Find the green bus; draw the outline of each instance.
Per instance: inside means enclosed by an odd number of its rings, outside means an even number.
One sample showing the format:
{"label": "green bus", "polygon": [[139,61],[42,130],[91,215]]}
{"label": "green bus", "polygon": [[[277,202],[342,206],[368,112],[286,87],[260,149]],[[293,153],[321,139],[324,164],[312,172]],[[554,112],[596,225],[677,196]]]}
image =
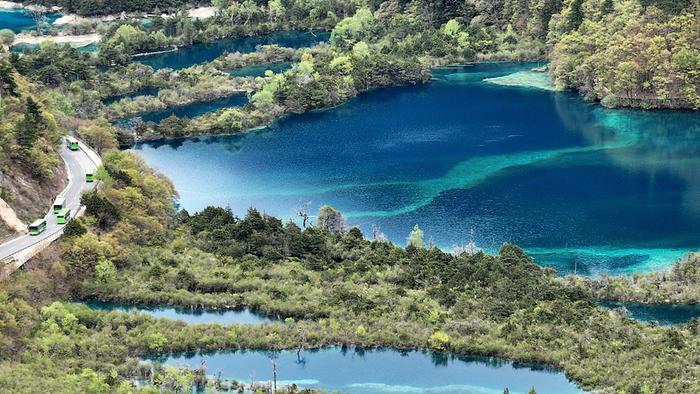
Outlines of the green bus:
{"label": "green bus", "polygon": [[29,235],[34,236],[38,235],[45,231],[46,229],[47,224],[45,219],[38,219],[31,224],[30,223],[29,230]]}
{"label": "green bus", "polygon": [[66,208],[66,200],[64,197],[58,196],[55,200],[54,204],[53,205],[53,210],[54,214],[56,214],[60,211]]}
{"label": "green bus", "polygon": [[79,144],[78,140],[73,137],[70,136],[66,136],[66,145],[70,150],[75,151],[79,150]]}
{"label": "green bus", "polygon": [[57,213],[56,219],[56,223],[59,224],[66,224],[70,219],[71,212],[70,209],[63,209]]}
{"label": "green bus", "polygon": [[86,182],[93,182],[94,180],[94,176],[93,172],[86,172],[86,174],[85,178]]}

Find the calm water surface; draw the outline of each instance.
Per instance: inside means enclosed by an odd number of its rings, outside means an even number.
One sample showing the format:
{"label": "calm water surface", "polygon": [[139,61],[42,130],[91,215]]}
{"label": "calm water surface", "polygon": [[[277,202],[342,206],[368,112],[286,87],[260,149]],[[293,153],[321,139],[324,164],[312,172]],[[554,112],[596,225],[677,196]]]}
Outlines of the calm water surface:
{"label": "calm water surface", "polygon": [[256,313],[248,309],[232,310],[213,310],[191,309],[178,308],[159,306],[144,306],[101,302],[97,301],[92,301],[84,303],[91,308],[109,311],[130,312],[134,310],[138,312],[150,315],[157,318],[166,318],[174,320],[180,320],[187,323],[198,324],[259,324],[269,322],[274,322],[280,320]]}
{"label": "calm water surface", "polygon": [[605,302],[600,305],[609,308],[625,307],[630,313],[632,318],[644,322],[650,322],[655,321],[662,325],[681,324],[689,322],[692,318],[700,318],[700,305],[661,305],[630,303]]}
{"label": "calm water surface", "polygon": [[252,77],[264,76],[267,70],[273,71],[275,73],[281,73],[291,68],[294,63],[288,62],[284,62],[282,63],[261,65],[244,67],[231,71],[230,74],[233,77],[241,77],[254,76]]}
{"label": "calm water surface", "polygon": [[[0,29],[9,29],[16,33],[18,33],[24,30],[32,30],[36,29],[36,23],[31,14],[27,10],[21,9],[0,9]],[[61,14],[50,13],[49,12],[46,16],[45,23],[52,24]]]}
{"label": "calm water surface", "polygon": [[231,96],[216,100],[207,102],[197,102],[181,106],[169,108],[164,110],[144,113],[137,115],[145,122],[153,122],[157,123],[172,115],[191,118],[202,115],[206,113],[215,111],[222,108],[241,106],[249,102],[246,94],[236,94]]}
{"label": "calm water surface", "polygon": [[[342,350],[338,348],[329,348],[316,351],[303,351],[299,360],[295,351],[284,351],[276,353],[278,378],[278,384],[297,384],[302,387],[354,394],[387,393],[444,394],[487,393],[502,394],[506,387],[513,393],[526,393],[533,385],[539,393],[565,394],[582,392],[558,370],[536,365],[519,365],[500,360],[476,357],[457,357],[449,354],[414,351],[401,352],[392,350]],[[272,380],[270,353],[258,351],[234,351],[170,357],[165,360],[166,364],[198,368],[203,358],[209,374],[213,375],[220,370],[223,377],[249,383],[253,375],[258,382]]]}
{"label": "calm water surface", "polygon": [[137,61],[157,69],[165,68],[180,69],[189,67],[193,65],[212,61],[225,52],[234,53],[234,52],[247,53],[254,52],[259,45],[275,44],[284,47],[295,48],[308,47],[327,40],[331,35],[326,32],[311,32],[290,31],[272,33],[268,35],[222,40],[183,47],[176,51],[140,57],[136,58]]}
{"label": "calm water surface", "polygon": [[577,95],[531,88],[500,86],[482,80],[530,69],[533,65],[485,64],[455,69],[435,70],[433,83],[421,86],[393,88],[367,93],[336,109],[285,118],[263,131],[241,135],[197,138],[141,144],[135,148],[146,160],[174,180],[182,206],[192,212],[211,204],[230,207],[241,216],[250,205],[280,217],[291,217],[297,204],[309,200],[314,210],[326,202],[340,209],[368,235],[376,224],[389,238],[402,245],[411,228],[418,223],[441,248],[467,242],[472,229],[477,245],[496,252],[504,241],[525,247],[540,263],[578,274],[619,273],[656,270],[669,265],[686,251],[700,246],[700,112],[609,110],[582,101]]}

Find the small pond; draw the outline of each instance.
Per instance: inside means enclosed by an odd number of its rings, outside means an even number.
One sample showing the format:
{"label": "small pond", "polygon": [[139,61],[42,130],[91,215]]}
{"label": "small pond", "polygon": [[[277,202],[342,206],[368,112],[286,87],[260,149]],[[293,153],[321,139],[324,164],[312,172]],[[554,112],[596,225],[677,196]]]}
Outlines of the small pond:
{"label": "small pond", "polygon": [[279,321],[277,319],[259,314],[248,309],[228,310],[212,310],[175,308],[167,306],[148,306],[91,301],[84,303],[90,308],[109,311],[128,312],[135,310],[138,312],[150,315],[157,318],[166,318],[174,320],[178,320],[193,324],[258,324]]}
{"label": "small pond", "polygon": [[655,321],[662,325],[683,324],[689,322],[691,319],[700,317],[700,304],[686,305],[656,304],[628,303],[612,302],[603,302],[599,305],[609,308],[625,307],[630,313],[630,318],[643,322],[650,322]]}
{"label": "small pond", "polygon": [[223,378],[236,380],[250,384],[252,375],[256,382],[270,381],[272,377],[271,356],[276,358],[278,386],[295,383],[303,388],[315,388],[352,394],[401,393],[423,394],[434,393],[446,394],[487,393],[501,394],[507,387],[511,393],[526,393],[532,386],[540,393],[552,393],[561,394],[583,392],[560,371],[543,365],[519,364],[503,360],[483,357],[457,356],[447,353],[437,353],[421,351],[399,351],[388,349],[367,350],[363,349],[324,348],[320,350],[302,351],[298,356],[296,351],[281,351],[273,354],[263,351],[232,351],[172,356],[160,360],[169,365],[197,368],[203,359],[208,374],[213,376],[220,370]]}

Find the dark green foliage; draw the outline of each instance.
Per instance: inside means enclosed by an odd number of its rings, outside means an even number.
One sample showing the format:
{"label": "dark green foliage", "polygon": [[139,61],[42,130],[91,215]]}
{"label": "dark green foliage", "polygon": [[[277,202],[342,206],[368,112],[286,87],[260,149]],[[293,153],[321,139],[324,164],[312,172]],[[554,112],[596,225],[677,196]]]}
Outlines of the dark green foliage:
{"label": "dark green foliage", "polygon": [[651,6],[655,6],[663,10],[668,12],[677,13],[689,6],[692,2],[692,0],[639,0],[640,4],[641,4],[645,7]]}
{"label": "dark green foliage", "polygon": [[20,72],[27,74],[36,80],[41,82],[49,86],[56,86],[70,82],[90,79],[95,74],[92,65],[92,61],[89,54],[85,53],[81,53],[76,49],[67,44],[63,45],[59,45],[52,42],[45,42],[36,49],[29,51],[23,56],[21,67],[15,66]]}
{"label": "dark green foliage", "polygon": [[87,233],[87,229],[82,223],[80,219],[75,219],[70,221],[65,225],[63,235],[69,238],[77,237]]}
{"label": "dark green foliage", "polygon": [[47,6],[57,6],[62,7],[64,12],[74,13],[80,15],[87,16],[117,14],[123,12],[127,12],[146,11],[144,12],[157,11],[162,12],[170,10],[174,10],[189,5],[209,4],[209,2],[198,0],[193,1],[177,0],[144,0],[122,1],[82,0],[37,0],[35,3]]}
{"label": "dark green foliage", "polygon": [[603,14],[607,15],[608,14],[612,13],[614,9],[614,5],[613,1],[615,0],[604,0],[603,6],[602,8]]}
{"label": "dark green foliage", "polygon": [[15,80],[13,74],[15,70],[11,63],[4,61],[0,61],[0,98],[4,95],[17,96],[17,85]]}
{"label": "dark green foliage", "polygon": [[104,195],[98,191],[94,190],[86,193],[81,197],[81,204],[86,207],[86,214],[92,216],[97,220],[97,224],[101,229],[105,230],[110,228],[119,221],[121,214],[118,208]]}
{"label": "dark green foliage", "polygon": [[580,26],[584,19],[583,4],[583,0],[572,0],[570,5],[568,21],[570,31],[571,30],[576,30]]}
{"label": "dark green foliage", "polygon": [[43,117],[38,103],[31,97],[27,97],[25,103],[25,109],[22,121],[18,125],[16,131],[16,139],[18,144],[26,150],[30,149],[39,137],[46,129],[46,123]]}

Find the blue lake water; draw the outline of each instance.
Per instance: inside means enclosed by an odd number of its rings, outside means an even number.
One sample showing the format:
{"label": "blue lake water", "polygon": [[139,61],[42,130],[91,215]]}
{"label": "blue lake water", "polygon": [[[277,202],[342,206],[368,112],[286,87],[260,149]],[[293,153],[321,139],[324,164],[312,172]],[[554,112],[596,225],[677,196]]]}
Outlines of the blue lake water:
{"label": "blue lake water", "polygon": [[242,94],[237,94],[217,100],[206,102],[197,102],[181,106],[169,108],[159,111],[149,112],[137,115],[145,122],[153,122],[157,123],[172,115],[191,118],[223,108],[241,106],[248,103],[248,99],[246,95]]}
{"label": "blue lake water", "polygon": [[[0,29],[9,29],[16,33],[18,33],[24,30],[32,30],[36,29],[36,23],[31,14],[31,13],[23,9],[0,9]],[[44,23],[51,24],[61,15],[54,13],[47,13]]]}
{"label": "blue lake water", "polygon": [[193,324],[258,324],[278,321],[280,320],[256,313],[248,309],[232,310],[213,310],[191,309],[178,308],[159,306],[147,306],[120,304],[92,301],[84,303],[88,306],[94,309],[109,311],[130,312],[134,310],[138,312],[150,315],[157,318],[166,318],[174,320],[179,320]]}
{"label": "blue lake water", "polygon": [[[304,388],[315,388],[352,394],[403,393],[424,394],[435,393],[446,394],[485,393],[502,394],[506,387],[513,393],[526,393],[532,386],[540,393],[566,394],[583,392],[569,381],[563,373],[555,369],[534,365],[520,365],[502,360],[467,356],[459,357],[444,353],[435,353],[416,351],[401,352],[387,349],[373,350],[327,348],[316,351],[303,351],[299,360],[295,351],[281,351],[276,354],[278,385],[295,383]],[[270,353],[261,351],[232,351],[169,357],[165,360],[165,364],[195,368],[200,367],[200,360],[204,360],[208,374],[213,375],[220,370],[224,378],[250,383],[252,375],[259,382],[270,381],[272,377]]]}
{"label": "blue lake water", "polygon": [[267,35],[221,40],[182,47],[177,51],[151,55],[136,58],[137,61],[150,66],[156,70],[163,68],[182,69],[193,65],[211,61],[226,52],[232,53],[236,52],[245,53],[255,52],[257,46],[275,44],[284,47],[295,48],[308,47],[329,39],[331,33],[323,32],[312,32],[289,31],[272,33]]}
{"label": "blue lake water", "polygon": [[293,217],[295,205],[310,200],[312,209],[329,203],[342,211],[368,235],[376,224],[388,238],[402,245],[411,228],[418,223],[440,248],[468,242],[471,229],[477,245],[496,252],[504,241],[521,245],[541,264],[580,274],[645,272],[666,267],[688,250],[700,248],[700,112],[609,110],[583,101],[577,94],[497,85],[482,80],[528,70],[532,65],[500,63],[434,71],[435,80],[427,85],[384,89],[364,94],[342,106],[329,110],[288,117],[259,132],[139,144],[134,149],[175,182],[182,206],[192,212],[210,205],[229,206],[241,216],[250,205],[280,217]]}
{"label": "blue lake water", "polygon": [[267,70],[273,71],[275,73],[281,73],[291,68],[294,63],[288,62],[282,62],[284,63],[271,64],[252,66],[245,67],[233,70],[229,74],[233,77],[244,77],[251,76],[256,77],[260,76],[260,77],[264,76]]}
{"label": "blue lake water", "polygon": [[688,305],[674,305],[652,304],[627,303],[611,302],[604,302],[599,305],[609,308],[625,307],[631,314],[631,318],[644,322],[650,322],[655,321],[662,325],[682,324],[688,322],[694,318],[700,318],[700,304]]}

